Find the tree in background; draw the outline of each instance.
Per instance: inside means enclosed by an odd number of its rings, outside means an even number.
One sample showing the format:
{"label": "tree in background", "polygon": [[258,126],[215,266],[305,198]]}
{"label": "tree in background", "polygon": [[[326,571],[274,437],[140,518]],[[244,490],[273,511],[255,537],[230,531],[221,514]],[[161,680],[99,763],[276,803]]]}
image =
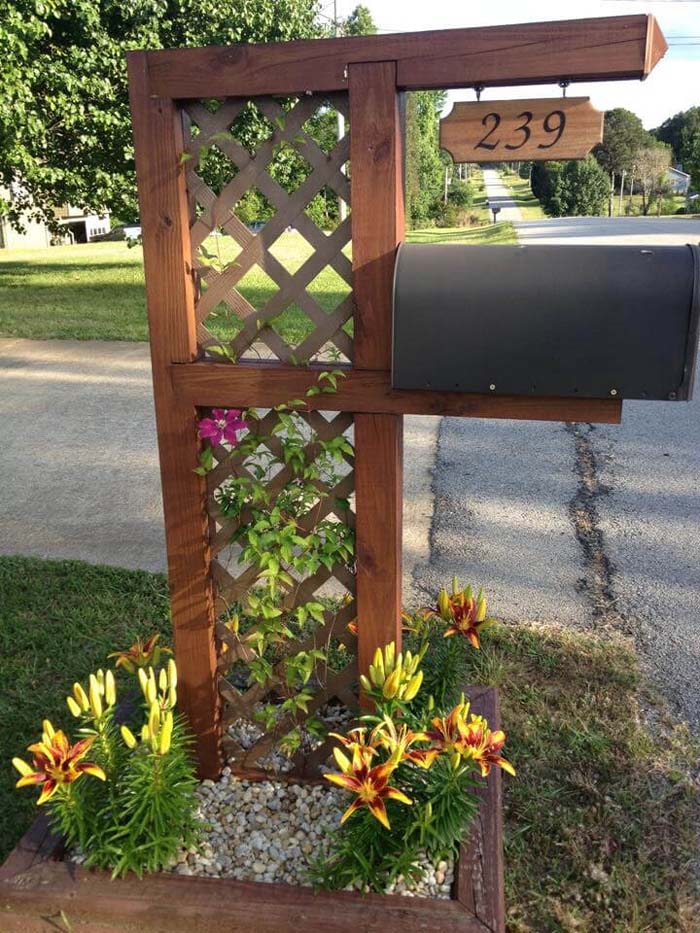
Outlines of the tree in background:
{"label": "tree in background", "polygon": [[669,145],[672,150],[674,162],[682,165],[683,169],[691,175],[691,187],[695,190],[700,190],[700,106],[695,106],[668,119],[659,127],[652,131],[655,138]]}
{"label": "tree in background", "polygon": [[700,107],[693,107],[663,121],[662,125],[651,131],[659,142],[665,143],[672,148],[674,162],[680,162],[684,167],[684,171],[688,171],[685,165],[691,153],[696,140],[700,134]]}
{"label": "tree in background", "polygon": [[373,19],[371,12],[368,7],[361,5],[356,6],[346,19],[341,23],[340,34],[346,36],[356,36],[373,35],[377,33],[377,27]]}
{"label": "tree in background", "polygon": [[648,143],[649,136],[638,116],[625,108],[617,108],[605,112],[603,142],[595,148],[593,154],[601,167],[607,172],[610,178],[608,208],[608,213],[612,216],[612,196],[617,178],[621,187],[624,174],[632,172],[638,152]]}
{"label": "tree in background", "polygon": [[419,91],[406,94],[405,123],[405,184],[406,216],[410,227],[417,227],[434,221],[443,190],[445,170],[439,145],[439,120],[446,98],[446,93],[442,91]]}
{"label": "tree in background", "polygon": [[597,216],[603,212],[609,195],[610,183],[606,173],[593,156],[589,156],[584,160],[572,160],[564,162],[537,162],[533,164],[531,183],[533,192],[540,201],[547,214],[554,217],[569,216]]}
{"label": "tree in background", "polygon": [[130,0],[0,0],[0,44],[3,50],[3,80],[0,84],[0,184],[17,183],[18,197],[11,205],[0,203],[11,222],[19,224],[22,213],[53,222],[53,206],[68,203],[100,213],[106,208],[124,220],[135,218],[137,211],[125,54],[129,49],[276,41],[319,35],[318,0]]}
{"label": "tree in background", "polygon": [[664,182],[665,177],[672,160],[672,150],[670,146],[664,143],[656,141],[651,138],[652,144],[648,145],[638,153],[635,168],[635,174],[640,183],[642,194],[642,213],[647,215],[655,196],[666,193]]}

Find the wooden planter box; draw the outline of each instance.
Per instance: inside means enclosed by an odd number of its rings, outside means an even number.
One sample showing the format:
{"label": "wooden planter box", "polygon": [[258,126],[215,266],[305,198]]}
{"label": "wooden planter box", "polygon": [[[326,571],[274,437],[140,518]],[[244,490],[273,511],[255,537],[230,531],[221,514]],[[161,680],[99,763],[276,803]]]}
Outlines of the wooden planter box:
{"label": "wooden planter box", "polygon": [[[306,933],[367,933],[371,931],[413,933],[504,931],[501,782],[500,770],[495,768],[484,785],[482,806],[469,841],[460,849],[452,900],[343,892],[320,892],[297,886],[158,874],[139,880],[132,876],[112,881],[107,873],[88,870],[62,859],[62,842],[51,834],[45,817],[38,819],[0,868],[0,929],[5,933],[29,933],[70,929],[101,933],[130,930],[151,933],[222,933],[282,933],[301,929]],[[498,723],[498,700],[496,690],[475,687],[469,690],[474,710],[485,715],[494,729]]]}

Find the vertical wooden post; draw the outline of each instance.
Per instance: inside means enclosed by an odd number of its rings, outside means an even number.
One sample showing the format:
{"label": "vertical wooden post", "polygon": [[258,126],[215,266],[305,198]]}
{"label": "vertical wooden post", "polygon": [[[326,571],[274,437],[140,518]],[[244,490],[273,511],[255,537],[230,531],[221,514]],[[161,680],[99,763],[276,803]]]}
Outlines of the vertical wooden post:
{"label": "vertical wooden post", "polygon": [[192,361],[197,353],[193,287],[190,264],[188,209],[181,156],[183,150],[182,123],[174,101],[150,96],[147,55],[140,51],[129,56],[130,92],[140,204],[152,364],[175,649],[179,675],[179,704],[193,731],[201,776],[216,777],[222,765],[219,700],[217,687],[213,597],[210,575],[205,485],[193,471],[198,465],[195,408],[178,400],[171,384],[168,367],[171,363]]}
{"label": "vertical wooden post", "polygon": [[[354,299],[354,365],[356,369],[389,370],[391,366],[392,312],[392,290],[395,253],[404,231],[402,149],[395,62],[350,64],[349,77],[351,148],[351,190]],[[358,668],[365,673],[376,648],[394,640],[399,651],[401,642],[402,455],[403,416],[381,414],[355,414],[356,556],[357,560]]]}

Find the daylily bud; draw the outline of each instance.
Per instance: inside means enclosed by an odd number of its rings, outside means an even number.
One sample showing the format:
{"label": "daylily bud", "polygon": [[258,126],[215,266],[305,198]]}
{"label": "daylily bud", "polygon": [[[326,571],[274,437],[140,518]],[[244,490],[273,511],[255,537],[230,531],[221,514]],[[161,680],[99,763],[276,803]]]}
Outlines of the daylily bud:
{"label": "daylily bud", "polygon": [[440,593],[438,599],[438,606],[440,613],[443,618],[449,618],[450,601],[447,592],[443,589]]}
{"label": "daylily bud", "polygon": [[82,711],[78,704],[73,697],[69,696],[66,699],[68,707],[71,713],[75,718],[79,718],[82,714]]}
{"label": "daylily bud", "polygon": [[176,687],[178,683],[176,662],[171,657],[168,662],[168,677],[169,683],[172,688]]}
{"label": "daylily bud", "polygon": [[171,709],[175,707],[177,703],[177,693],[175,687],[171,686],[168,693],[168,702]]}
{"label": "daylily bud", "polygon": [[128,748],[132,749],[136,747],[137,741],[135,737],[131,731],[125,724],[120,727],[120,731],[123,739]]}
{"label": "daylily bud", "polygon": [[73,686],[73,693],[83,712],[87,712],[90,707],[90,702],[84,690],[80,684],[76,682]]}
{"label": "daylily bud", "polygon": [[103,710],[101,696],[98,683],[94,675],[90,675],[90,686],[89,690],[90,706],[93,714],[95,718],[99,718],[102,714]]}
{"label": "daylily bud", "polygon": [[144,669],[139,667],[138,672],[138,677],[141,688],[145,698],[147,698],[148,682],[148,678]]}
{"label": "daylily bud", "polygon": [[385,652],[385,658],[386,662],[385,667],[385,672],[393,669],[395,663],[396,655],[396,647],[393,641],[386,645]]}
{"label": "daylily bud", "polygon": [[459,767],[461,759],[459,752],[454,752],[450,757],[450,762],[452,766],[455,770]]}
{"label": "daylily bud", "polygon": [[380,648],[377,648],[374,655],[373,660],[373,666],[377,673],[377,675],[383,679],[385,675],[385,671],[384,666],[382,653]]}
{"label": "daylily bud", "polygon": [[459,591],[459,586],[458,581],[456,576],[457,575],[453,576],[452,581],[453,595],[458,595]]}
{"label": "daylily bud", "polygon": [[427,706],[427,708],[428,712],[432,712],[434,708],[435,704],[435,700],[433,695],[431,694],[428,699]]}
{"label": "daylily bud", "polygon": [[104,673],[102,669],[98,669],[95,676],[98,686],[101,695],[104,696],[105,690],[105,680]]}
{"label": "daylily bud", "polygon": [[54,737],[55,731],[51,723],[48,719],[44,719],[42,723],[42,727],[44,735],[48,737],[49,742]]}
{"label": "daylily bud", "polygon": [[158,685],[160,692],[165,692],[168,687],[168,681],[166,672],[165,668],[161,668],[159,674]]}
{"label": "daylily bud", "polygon": [[431,801],[428,801],[425,807],[425,811],[426,823],[430,823],[432,821],[433,813],[433,806]]}
{"label": "daylily bud", "polygon": [[105,694],[105,700],[108,706],[110,707],[114,705],[116,701],[116,686],[114,676],[111,670],[108,670],[104,678]]}
{"label": "daylily bud", "polygon": [[151,706],[149,714],[148,726],[151,736],[157,735],[160,725],[160,709],[158,703],[154,701]]}
{"label": "daylily bud", "polygon": [[144,724],[141,730],[141,738],[143,742],[148,742],[150,739],[150,733],[148,725]]}
{"label": "daylily bud", "polygon": [[146,698],[149,704],[153,704],[155,702],[157,695],[157,689],[154,671],[152,667],[149,670],[146,693]]}
{"label": "daylily bud", "polygon": [[360,675],[359,679],[362,689],[366,692],[370,692],[372,688],[372,685],[369,680],[365,675]]}
{"label": "daylily bud", "polygon": [[414,699],[422,683],[423,677],[423,671],[418,671],[411,679],[408,683],[405,689],[403,698],[407,701]]}
{"label": "daylily bud", "polygon": [[398,689],[400,677],[400,671],[397,669],[392,672],[386,679],[383,686],[383,695],[387,698],[392,699],[396,694]]}
{"label": "daylily bud", "polygon": [[170,750],[173,728],[173,716],[171,712],[168,712],[163,723],[160,736],[160,745],[159,750],[161,755],[165,754]]}
{"label": "daylily bud", "polygon": [[159,663],[161,655],[161,647],[157,645],[153,650],[152,659],[152,663],[156,668]]}

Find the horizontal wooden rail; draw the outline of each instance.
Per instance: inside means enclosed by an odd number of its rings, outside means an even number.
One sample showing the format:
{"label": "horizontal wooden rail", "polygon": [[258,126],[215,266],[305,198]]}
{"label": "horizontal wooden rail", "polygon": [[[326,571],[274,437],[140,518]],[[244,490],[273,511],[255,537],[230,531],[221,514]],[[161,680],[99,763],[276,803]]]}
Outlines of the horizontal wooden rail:
{"label": "horizontal wooden rail", "polygon": [[[620,423],[622,404],[620,400],[468,394],[455,392],[392,389],[390,372],[346,369],[345,378],[339,379],[337,393],[312,396],[307,400],[311,409],[347,411],[355,413],[444,415],[465,417],[600,423]],[[296,398],[304,398],[306,390],[316,382],[319,373],[330,366],[304,368],[262,363],[226,364],[198,362],[171,364],[170,373],[176,396],[196,406],[269,407]]]}
{"label": "horizontal wooden rail", "polygon": [[147,55],[151,93],[162,98],[187,98],[281,94],[308,91],[332,91],[347,88],[347,66],[359,62],[396,61],[397,87],[404,89],[467,87],[472,85],[495,86],[550,83],[560,80],[589,81],[645,78],[668,49],[653,15],[629,15],[609,17],[335,39],[149,51]]}

